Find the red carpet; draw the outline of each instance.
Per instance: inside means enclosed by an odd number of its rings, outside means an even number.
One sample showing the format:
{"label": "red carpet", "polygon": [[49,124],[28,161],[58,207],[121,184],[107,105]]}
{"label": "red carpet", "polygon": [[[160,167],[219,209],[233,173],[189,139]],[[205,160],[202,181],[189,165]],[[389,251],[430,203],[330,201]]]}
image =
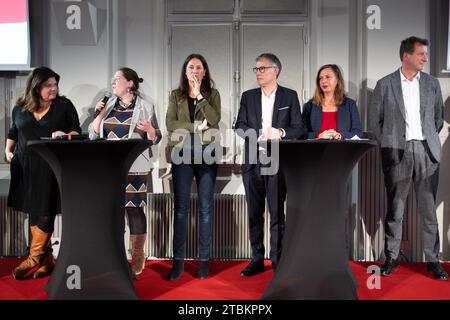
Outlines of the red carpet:
{"label": "red carpet", "polygon": [[[138,295],[141,299],[150,300],[254,300],[259,299],[271,280],[272,274],[269,261],[266,265],[266,272],[253,277],[244,278],[239,275],[241,271],[249,261],[212,261],[210,265],[211,275],[208,280],[199,280],[195,278],[198,263],[194,261],[186,261],[185,272],[178,282],[165,281],[171,265],[170,261],[153,260],[147,262],[146,268],[139,281],[134,281]],[[426,266],[422,263],[401,264],[394,276],[381,278],[381,289],[369,290],[366,285],[367,280],[370,275],[366,272],[368,266],[381,263],[361,262],[349,262],[359,284],[359,300],[410,300],[414,299],[427,300],[450,300],[450,281],[434,281],[426,272]],[[0,258],[0,300],[39,300],[47,298],[44,288],[48,279],[17,281],[12,278],[11,271],[21,260]],[[450,264],[444,264],[446,270],[450,273]]]}

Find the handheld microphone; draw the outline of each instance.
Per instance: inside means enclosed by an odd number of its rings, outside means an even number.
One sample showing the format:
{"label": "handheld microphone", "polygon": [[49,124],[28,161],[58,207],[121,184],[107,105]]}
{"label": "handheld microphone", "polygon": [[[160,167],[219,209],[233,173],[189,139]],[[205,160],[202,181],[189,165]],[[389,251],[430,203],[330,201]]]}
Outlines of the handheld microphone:
{"label": "handheld microphone", "polygon": [[[109,92],[105,92],[105,94],[102,100],[102,101],[105,105],[106,103],[109,99],[111,97],[111,93]],[[97,117],[101,111],[102,109],[98,110],[96,110],[95,113],[95,117]]]}

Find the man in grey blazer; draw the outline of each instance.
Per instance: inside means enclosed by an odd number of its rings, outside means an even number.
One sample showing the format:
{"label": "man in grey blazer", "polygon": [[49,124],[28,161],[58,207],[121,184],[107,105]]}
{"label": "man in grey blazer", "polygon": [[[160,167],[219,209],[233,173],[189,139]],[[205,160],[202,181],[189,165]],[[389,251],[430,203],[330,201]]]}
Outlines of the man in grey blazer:
{"label": "man in grey blazer", "polygon": [[402,64],[400,69],[378,81],[376,85],[368,112],[368,122],[369,130],[375,134],[381,148],[382,163],[388,200],[388,206],[385,221],[385,250],[386,260],[381,270],[382,275],[389,276],[396,269],[402,236],[402,223],[406,200],[411,184],[414,184],[419,212],[422,217],[422,225],[423,245],[428,271],[432,273],[433,277],[440,280],[448,280],[448,275],[439,262],[439,253],[440,247],[436,209],[436,196],[438,187],[439,165],[441,157],[441,146],[439,138],[439,133],[443,125],[443,101],[440,86],[438,80],[422,71],[425,64],[428,60],[427,48],[429,44],[428,40],[415,37],[411,37],[401,42],[400,53]]}

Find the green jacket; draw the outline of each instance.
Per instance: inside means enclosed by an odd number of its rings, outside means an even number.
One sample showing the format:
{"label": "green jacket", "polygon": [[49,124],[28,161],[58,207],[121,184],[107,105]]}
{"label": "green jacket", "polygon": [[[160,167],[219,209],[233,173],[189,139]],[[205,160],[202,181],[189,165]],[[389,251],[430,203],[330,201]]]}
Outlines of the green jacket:
{"label": "green jacket", "polygon": [[213,89],[209,98],[205,98],[196,105],[194,123],[191,122],[187,98],[179,98],[178,93],[178,89],[172,91],[170,95],[168,109],[166,115],[166,125],[169,135],[168,145],[174,146],[185,140],[186,136],[195,133],[193,128],[196,128],[202,123],[204,119],[207,119],[209,129],[205,131],[201,134],[201,143],[204,144],[218,143],[220,138],[219,128],[219,124],[221,117],[221,104],[219,92],[215,89]]}

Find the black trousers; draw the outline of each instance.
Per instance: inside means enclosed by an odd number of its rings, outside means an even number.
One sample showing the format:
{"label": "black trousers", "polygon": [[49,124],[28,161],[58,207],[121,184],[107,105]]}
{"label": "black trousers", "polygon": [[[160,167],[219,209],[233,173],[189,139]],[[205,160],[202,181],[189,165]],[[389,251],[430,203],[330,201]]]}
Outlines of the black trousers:
{"label": "black trousers", "polygon": [[264,214],[266,202],[266,197],[270,215],[270,258],[274,263],[278,263],[282,250],[282,242],[285,226],[285,219],[284,204],[286,197],[286,188],[283,176],[280,171],[274,175],[261,175],[261,165],[257,164],[250,170],[243,174],[243,180],[246,196],[249,220],[249,229],[253,260],[264,260],[265,248],[263,243],[264,235]]}

